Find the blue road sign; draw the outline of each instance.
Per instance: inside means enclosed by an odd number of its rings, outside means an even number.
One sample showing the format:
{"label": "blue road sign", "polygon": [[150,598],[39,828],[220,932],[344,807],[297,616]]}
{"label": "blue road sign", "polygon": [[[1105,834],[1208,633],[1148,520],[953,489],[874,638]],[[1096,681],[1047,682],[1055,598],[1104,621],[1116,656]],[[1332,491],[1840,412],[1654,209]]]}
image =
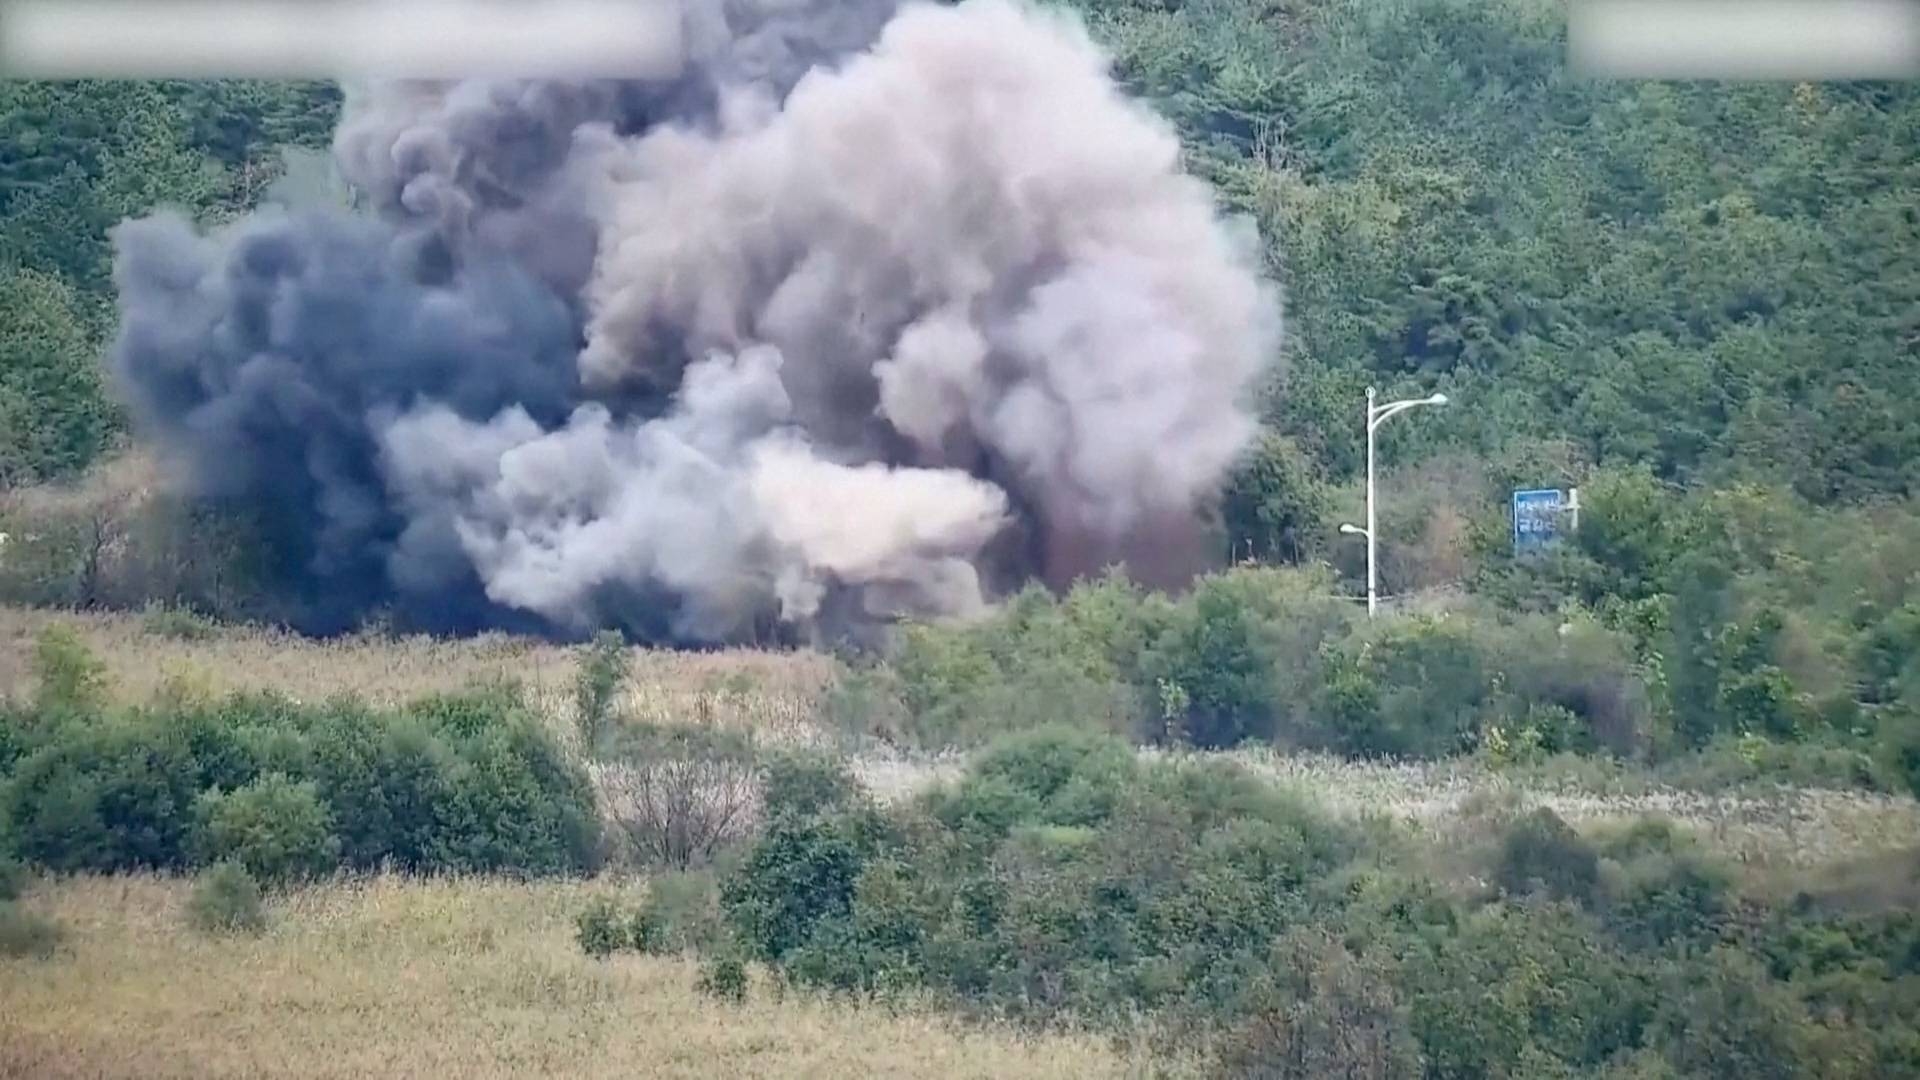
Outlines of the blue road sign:
{"label": "blue road sign", "polygon": [[1557,539],[1560,533],[1562,513],[1566,506],[1563,492],[1557,489],[1516,490],[1512,496],[1512,525],[1514,550],[1518,553],[1541,549]]}

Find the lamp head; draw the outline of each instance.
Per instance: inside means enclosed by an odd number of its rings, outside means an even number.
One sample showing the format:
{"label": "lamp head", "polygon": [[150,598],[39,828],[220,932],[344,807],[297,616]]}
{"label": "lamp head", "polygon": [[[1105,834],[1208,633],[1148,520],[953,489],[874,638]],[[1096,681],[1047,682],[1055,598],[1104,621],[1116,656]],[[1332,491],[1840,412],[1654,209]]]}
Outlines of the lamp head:
{"label": "lamp head", "polygon": [[1434,405],[1443,405],[1447,404],[1449,399],[1444,393],[1436,393],[1427,399],[1428,403]]}
{"label": "lamp head", "polygon": [[1364,530],[1350,523],[1342,523],[1339,527],[1339,531],[1343,534],[1363,534]]}

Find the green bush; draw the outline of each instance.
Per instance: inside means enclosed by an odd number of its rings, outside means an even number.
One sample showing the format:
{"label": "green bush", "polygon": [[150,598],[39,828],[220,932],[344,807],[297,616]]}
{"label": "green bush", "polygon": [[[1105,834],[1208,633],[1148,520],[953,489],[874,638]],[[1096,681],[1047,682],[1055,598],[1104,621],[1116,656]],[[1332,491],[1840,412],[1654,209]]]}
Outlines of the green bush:
{"label": "green bush", "polygon": [[1599,882],[1599,860],[1597,852],[1555,813],[1544,806],[1512,823],[1503,839],[1494,877],[1501,889],[1516,896],[1540,889],[1554,896],[1586,903],[1592,901]]}
{"label": "green bush", "polygon": [[235,933],[257,934],[266,930],[267,918],[259,885],[246,868],[236,862],[221,862],[203,872],[195,883],[187,905],[188,921],[199,931],[215,934]]}
{"label": "green bush", "polygon": [[0,794],[0,805],[14,830],[13,846],[24,859],[58,872],[174,868],[188,864],[193,801],[201,789],[196,764],[178,731],[166,725],[114,719],[96,724],[66,726],[19,762]]}
{"label": "green bush", "polygon": [[534,719],[517,716],[497,729],[455,743],[455,763],[446,778],[447,796],[428,850],[429,864],[439,868],[475,872],[511,870],[535,874],[563,874],[592,870],[600,855],[600,822],[590,781]]}
{"label": "green bush", "polygon": [[53,955],[64,936],[61,927],[52,920],[27,910],[12,900],[0,900],[0,957],[44,959]]}
{"label": "green bush", "polygon": [[197,804],[201,835],[199,846],[202,858],[209,862],[232,861],[244,867],[256,880],[272,885],[303,880],[324,874],[337,865],[340,845],[331,830],[332,815],[312,781],[296,782],[275,772],[231,792],[212,791],[201,796]]}
{"label": "green bush", "polygon": [[92,655],[76,632],[66,626],[54,625],[43,630],[36,641],[34,659],[34,673],[38,685],[35,700],[36,707],[42,712],[66,715],[95,715],[105,708],[108,695],[104,665]]}
{"label": "green bush", "polygon": [[792,817],[805,818],[839,811],[860,804],[866,795],[844,757],[803,752],[769,754],[764,763],[762,800],[766,816],[770,818]]}
{"label": "green bush", "polygon": [[183,641],[198,641],[212,638],[218,631],[217,623],[191,608],[173,606],[151,601],[142,611],[141,626],[146,633],[160,637]]}
{"label": "green bush", "polygon": [[[0,810],[10,822],[18,856],[55,872],[185,868],[198,857],[195,806],[208,793],[228,791],[206,807],[232,806],[226,814],[253,813],[257,795],[232,803],[240,790],[274,772],[318,800],[338,847],[334,862],[364,869],[389,864],[409,869],[570,873],[591,869],[600,854],[599,818],[588,779],[509,687],[490,687],[425,700],[402,712],[379,711],[344,699],[302,706],[272,695],[239,694],[213,704],[171,700],[82,723],[36,712],[22,754],[0,781]],[[288,853],[299,873],[316,872],[313,816],[302,811],[297,855]],[[302,798],[275,787],[276,813]],[[279,876],[270,856],[255,867],[270,879]],[[228,821],[235,835],[264,829],[258,820],[243,827]]]}
{"label": "green bush", "polygon": [[650,879],[646,898],[634,915],[631,936],[635,948],[647,953],[664,955],[711,947],[722,941],[726,934],[718,884],[712,874],[704,872],[662,873]]}
{"label": "green bush", "polygon": [[613,704],[629,677],[629,652],[625,641],[618,633],[607,631],[599,633],[582,652],[574,686],[574,699],[577,719],[583,744],[590,752],[597,747],[611,719]]}
{"label": "green bush", "polygon": [[1391,622],[1333,654],[1319,704],[1328,740],[1339,752],[1358,757],[1438,758],[1471,750],[1477,744],[1481,722],[1495,703],[1496,690],[1483,654],[1466,626],[1451,621],[1413,617]]}
{"label": "green bush", "polygon": [[576,940],[585,954],[596,959],[602,959],[635,946],[626,911],[616,900],[605,897],[597,897],[576,918]]}
{"label": "green bush", "polygon": [[749,983],[745,962],[737,951],[723,949],[712,954],[702,962],[696,984],[701,992],[716,999],[733,1004],[743,1003],[746,999]]}

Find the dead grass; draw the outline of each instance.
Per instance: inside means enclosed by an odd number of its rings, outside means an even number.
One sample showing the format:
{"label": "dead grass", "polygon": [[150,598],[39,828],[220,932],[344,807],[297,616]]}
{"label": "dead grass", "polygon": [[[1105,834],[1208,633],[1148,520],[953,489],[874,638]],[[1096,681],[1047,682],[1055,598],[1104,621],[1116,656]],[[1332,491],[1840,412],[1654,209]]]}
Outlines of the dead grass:
{"label": "dead grass", "polygon": [[779,1000],[759,981],[744,1006],[722,1005],[695,992],[692,961],[632,956],[590,961],[573,944],[570,920],[595,885],[377,878],[317,886],[274,904],[270,931],[260,938],[207,938],[188,929],[181,909],[189,889],[185,882],[134,876],[41,883],[28,902],[62,921],[69,935],[50,961],[0,961],[0,1077],[626,1077],[1096,1077],[1137,1075],[1105,1040],[1081,1035],[1027,1036],[1002,1028],[966,1027],[919,1009],[893,1010],[795,995]]}
{"label": "dead grass", "polygon": [[[127,703],[147,702],[170,679],[214,690],[273,689],[306,700],[346,691],[381,704],[396,704],[422,695],[504,677],[520,680],[537,706],[565,730],[573,729],[572,687],[578,663],[576,650],[532,639],[495,634],[466,639],[360,637],[325,642],[259,629],[223,628],[203,640],[181,640],[150,632],[139,615],[53,612],[0,606],[0,692],[30,693],[33,646],[42,629],[57,623],[73,627],[106,666],[114,694]],[[835,670],[834,660],[820,653],[734,649],[707,653],[633,649],[632,680],[617,707],[628,716],[643,721],[692,720],[741,724],[771,735],[791,733],[810,724]]]}

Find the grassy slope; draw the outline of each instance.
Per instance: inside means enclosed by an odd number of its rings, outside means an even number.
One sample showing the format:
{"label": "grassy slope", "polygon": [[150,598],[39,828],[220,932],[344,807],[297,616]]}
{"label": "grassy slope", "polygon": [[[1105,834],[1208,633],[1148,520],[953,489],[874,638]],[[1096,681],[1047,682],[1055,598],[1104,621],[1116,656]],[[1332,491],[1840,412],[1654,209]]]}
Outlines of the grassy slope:
{"label": "grassy slope", "polygon": [[187,928],[182,910],[186,883],[136,877],[43,882],[26,900],[68,928],[63,951],[48,961],[0,960],[0,1077],[481,1076],[702,1076],[1095,1077],[1129,1072],[1106,1041],[1084,1036],[1025,1037],[992,1027],[962,1027],[925,1013],[840,1004],[804,995],[778,1000],[759,982],[744,1006],[720,1005],[696,992],[693,962],[632,956],[593,962],[572,941],[570,918],[591,885],[543,882],[362,880],[313,887],[273,906],[271,929],[261,938],[208,938]]}

